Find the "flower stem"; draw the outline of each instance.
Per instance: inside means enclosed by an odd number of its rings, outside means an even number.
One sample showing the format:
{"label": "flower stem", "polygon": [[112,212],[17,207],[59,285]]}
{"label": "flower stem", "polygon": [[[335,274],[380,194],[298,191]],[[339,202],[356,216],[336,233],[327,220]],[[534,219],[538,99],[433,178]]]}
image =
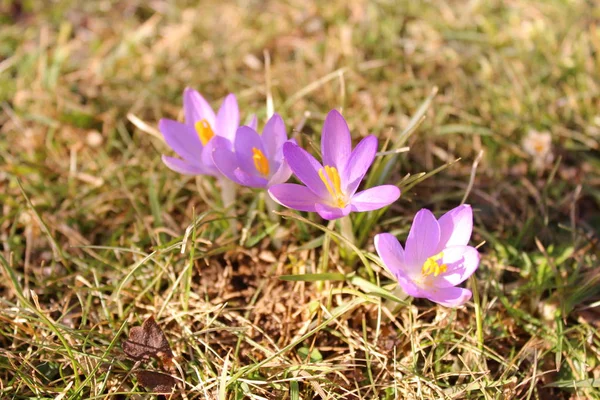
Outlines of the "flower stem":
{"label": "flower stem", "polygon": [[[331,235],[327,231],[324,235],[324,239],[323,241],[321,257],[317,266],[317,273],[323,273],[327,272],[328,268],[329,258],[329,250],[331,239]],[[317,281],[316,286],[318,291],[322,291],[325,286],[325,281]],[[330,221],[327,226],[328,229],[331,230],[335,227],[335,221]]]}
{"label": "flower stem", "polygon": [[[340,219],[340,231],[341,235],[346,239],[353,245],[357,242],[354,235],[352,226],[352,222],[349,215]],[[346,263],[351,266],[355,263],[356,259],[356,255],[350,246],[344,243],[341,247],[340,252]]]}
{"label": "flower stem", "polygon": [[279,208],[279,204],[273,200],[266,190],[264,193],[266,211],[271,221],[276,223],[280,222],[280,216],[274,213],[273,211],[277,211]]}
{"label": "flower stem", "polygon": [[[389,309],[392,313],[396,313],[398,310],[402,305],[392,300],[387,300],[384,302],[384,306]],[[392,290],[392,294],[402,300],[405,300],[408,296],[405,291],[404,291],[400,285],[398,285]]]}
{"label": "flower stem", "polygon": [[[280,216],[274,213],[279,209],[279,204],[273,200],[267,191],[264,191],[263,194],[264,198],[265,210],[270,220],[275,224],[279,224],[281,220]],[[280,249],[282,244],[280,239],[278,238],[280,233],[282,232],[282,228],[278,227],[271,233],[272,244],[276,249]]]}
{"label": "flower stem", "polygon": [[225,211],[225,215],[230,218],[229,221],[230,230],[233,236],[237,236],[237,222],[235,218],[235,208],[234,208],[236,192],[236,187],[235,183],[223,177],[219,179],[221,187],[221,191],[222,205]]}
{"label": "flower stem", "polygon": [[482,312],[480,298],[476,281],[473,275],[470,279],[471,287],[475,309],[476,325],[476,331],[478,342],[478,347],[480,351],[480,356],[482,357],[484,346],[484,338],[483,325]]}
{"label": "flower stem", "polygon": [[343,237],[344,237],[353,244],[355,244],[355,237],[353,231],[352,222],[349,215],[345,216],[340,219],[341,233]]}

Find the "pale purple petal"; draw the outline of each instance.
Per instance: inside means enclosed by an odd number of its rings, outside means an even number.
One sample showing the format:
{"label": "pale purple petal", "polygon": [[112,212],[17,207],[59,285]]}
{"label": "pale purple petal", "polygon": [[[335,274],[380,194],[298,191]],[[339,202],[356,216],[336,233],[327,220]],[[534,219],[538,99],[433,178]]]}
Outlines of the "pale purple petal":
{"label": "pale purple petal", "polygon": [[473,216],[472,209],[470,205],[465,204],[457,207],[444,214],[438,221],[440,228],[440,236],[439,251],[446,247],[463,245],[467,245],[471,237],[473,224]]}
{"label": "pale purple petal", "polygon": [[441,288],[459,285],[474,273],[478,267],[480,259],[480,255],[474,247],[468,246],[454,246],[443,249],[443,258],[439,261],[447,266],[447,270],[436,277],[433,277],[433,285]]}
{"label": "pale purple petal", "polygon": [[434,215],[428,209],[422,209],[416,215],[414,219],[406,242],[405,251],[405,259],[407,266],[413,269],[420,270],[426,260],[430,257],[436,254],[440,237],[440,230],[439,225]]}
{"label": "pale purple petal", "polygon": [[322,132],[321,145],[322,156],[324,165],[328,165],[336,167],[339,171],[345,168],[351,153],[351,135],[346,122],[340,113],[336,110],[332,110],[328,114],[325,120]]}
{"label": "pale purple petal", "polygon": [[252,114],[249,119],[249,121],[246,125],[256,131],[258,126],[258,123],[257,118],[255,114]]}
{"label": "pale purple petal", "polygon": [[352,152],[346,166],[345,166],[343,171],[339,171],[342,177],[342,181],[346,187],[346,193],[350,196],[354,194],[374,160],[377,150],[377,146],[378,142],[376,137],[371,135],[364,138],[355,148]]}
{"label": "pale purple petal", "polygon": [[457,307],[462,305],[468,301],[472,297],[472,293],[470,290],[458,287],[449,287],[447,288],[443,288],[430,290],[425,292],[425,297],[430,300],[439,304],[446,307]]}
{"label": "pale purple petal", "polygon": [[210,105],[197,91],[187,87],[184,91],[183,100],[185,120],[186,124],[193,127],[195,123],[204,119],[205,119],[214,131],[216,120],[215,113]]}
{"label": "pale purple petal", "polygon": [[214,149],[213,148],[212,157],[214,164],[221,174],[222,174],[229,179],[241,185],[241,183],[237,177],[235,176],[234,172],[238,167],[236,154],[231,151],[222,147],[218,147]]}
{"label": "pale purple petal", "polygon": [[264,153],[265,152],[260,135],[253,129],[247,126],[243,126],[237,129],[234,145],[235,151],[238,157],[239,164],[240,168],[250,174],[259,174],[254,163],[252,148],[256,148]]}
{"label": "pale purple petal", "polygon": [[167,144],[182,158],[191,162],[200,158],[203,148],[202,144],[194,128],[176,121],[168,119],[161,119],[159,122],[159,129]]}
{"label": "pale purple petal", "polygon": [[393,185],[381,185],[360,192],[356,194],[349,200],[352,207],[352,211],[360,212],[376,210],[389,205],[397,200],[400,196],[400,189]]}
{"label": "pale purple petal", "polygon": [[347,216],[351,212],[351,208],[349,205],[343,208],[333,207],[326,204],[320,203],[316,203],[315,208],[316,212],[323,218],[327,220],[333,220],[341,218]]}
{"label": "pale purple petal", "polygon": [[170,169],[178,173],[188,175],[214,175],[201,166],[197,164],[192,164],[180,159],[163,155],[162,158],[163,163]]}
{"label": "pale purple petal", "polygon": [[217,169],[213,161],[213,154],[214,146],[216,142],[213,140],[209,140],[206,145],[203,149],[201,155],[200,160],[204,167],[208,170],[213,171],[215,176],[219,174]]}
{"label": "pale purple petal", "polygon": [[323,167],[314,157],[294,143],[287,141],[283,147],[283,153],[286,161],[293,172],[298,178],[303,183],[319,198],[329,198],[331,197],[319,175],[318,171]]}
{"label": "pale purple petal", "polygon": [[267,185],[267,179],[254,175],[252,175],[238,168],[233,172],[241,185],[250,187],[259,188],[265,188]]}
{"label": "pale purple petal", "polygon": [[284,144],[289,142],[290,143],[297,144],[296,140],[294,139],[290,139],[282,143],[282,144],[276,151],[274,155],[270,157],[269,161],[273,163],[274,167],[278,169],[281,164],[285,162],[287,165],[287,163],[284,156],[283,151]]}
{"label": "pale purple petal", "polygon": [[378,255],[380,256],[386,267],[396,278],[400,286],[404,291],[407,294],[414,297],[423,297],[423,293],[415,283],[411,280],[406,271],[404,257],[404,251],[398,240],[392,235],[387,233],[375,235],[375,245]]}
{"label": "pale purple petal", "polygon": [[374,241],[376,251],[386,267],[394,276],[399,271],[403,271],[405,265],[404,254],[404,250],[396,237],[388,233],[383,233],[375,236]]}
{"label": "pale purple petal", "polygon": [[262,135],[262,141],[266,151],[265,155],[271,160],[275,158],[277,153],[281,148],[287,139],[287,135],[285,125],[283,119],[278,114],[274,114],[268,121],[263,129]]}
{"label": "pale purple petal", "polygon": [[276,185],[269,188],[269,193],[276,202],[286,207],[301,211],[316,212],[315,205],[322,200],[309,189],[303,185],[285,183]]}
{"label": "pale purple petal", "polygon": [[212,144],[213,149],[216,148],[224,148],[229,150],[232,151],[234,150],[232,142],[225,138],[220,136],[213,136],[213,138],[209,141],[213,143]]}
{"label": "pale purple petal", "polygon": [[223,102],[217,114],[216,121],[216,129],[215,133],[228,139],[234,142],[237,128],[239,127],[240,119],[238,105],[235,95],[229,94]]}
{"label": "pale purple petal", "polygon": [[422,289],[419,288],[405,272],[399,270],[394,273],[399,285],[407,295],[418,298],[426,297]]}
{"label": "pale purple petal", "polygon": [[280,165],[276,172],[271,176],[267,185],[269,187],[273,185],[283,183],[289,180],[292,174],[292,172],[289,166],[285,160],[280,164]]}

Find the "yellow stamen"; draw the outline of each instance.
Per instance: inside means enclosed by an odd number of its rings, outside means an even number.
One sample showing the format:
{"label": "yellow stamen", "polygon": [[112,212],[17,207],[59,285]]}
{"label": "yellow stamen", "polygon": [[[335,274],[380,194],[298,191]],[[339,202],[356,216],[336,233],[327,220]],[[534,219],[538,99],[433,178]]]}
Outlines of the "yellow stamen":
{"label": "yellow stamen", "polygon": [[327,190],[335,202],[335,206],[341,208],[345,207],[346,203],[345,196],[341,188],[341,180],[338,172],[336,168],[328,165],[323,168],[319,169],[319,175],[322,181],[325,185]]}
{"label": "yellow stamen", "polygon": [[269,176],[270,169],[268,160],[265,156],[262,151],[254,147],[252,149],[253,155],[253,159],[255,167],[258,172],[265,177]]}
{"label": "yellow stamen", "polygon": [[440,274],[447,271],[447,264],[438,264],[438,260],[442,259],[443,255],[443,252],[438,253],[438,254],[428,258],[423,265],[422,270],[422,274],[424,277],[432,274],[437,277]]}
{"label": "yellow stamen", "polygon": [[200,140],[204,146],[208,143],[208,141],[215,135],[210,125],[206,119],[204,119],[195,123],[194,127],[195,127],[197,133]]}
{"label": "yellow stamen", "polygon": [[543,153],[546,147],[543,143],[537,142],[539,143],[534,144],[534,150],[538,153]]}

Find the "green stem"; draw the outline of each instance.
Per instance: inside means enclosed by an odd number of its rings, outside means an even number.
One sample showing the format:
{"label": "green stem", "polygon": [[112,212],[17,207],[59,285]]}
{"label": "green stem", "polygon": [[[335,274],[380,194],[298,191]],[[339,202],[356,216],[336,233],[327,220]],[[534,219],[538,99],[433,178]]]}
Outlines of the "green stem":
{"label": "green stem", "polygon": [[483,355],[484,345],[484,336],[483,327],[482,312],[479,293],[478,290],[477,283],[473,275],[470,279],[472,294],[473,292],[473,299],[475,310],[476,326],[476,330],[478,342],[478,347],[481,352],[481,356]]}
{"label": "green stem", "polygon": [[275,214],[274,211],[278,211],[279,207],[279,204],[273,200],[269,194],[266,191],[262,193],[264,193],[265,205],[266,211],[268,215],[272,222],[279,223],[281,219],[280,215]]}
{"label": "green stem", "polygon": [[340,219],[341,231],[342,236],[346,238],[347,240],[353,244],[355,244],[355,238],[352,225],[352,222],[349,215],[346,216]]}
{"label": "green stem", "polygon": [[[264,198],[265,202],[265,211],[271,221],[275,224],[279,224],[281,220],[280,216],[273,211],[279,210],[279,204],[273,200],[267,191],[263,191]],[[282,231],[281,227],[277,227],[271,234],[272,244],[276,249],[280,249],[282,244],[280,239],[278,237]]]}
{"label": "green stem", "polygon": [[[401,306],[403,306],[404,305],[398,303],[398,302],[390,300],[386,300],[384,304],[385,307],[389,309],[392,313],[396,313]],[[392,290],[392,294],[402,300],[405,300],[408,296],[405,291],[404,291],[400,285],[398,285]]]}
{"label": "green stem", "polygon": [[[331,235],[327,232],[325,232],[324,237],[322,248],[321,259],[320,257],[317,273],[326,273],[328,269],[329,255],[329,248],[331,240]],[[316,286],[319,291],[323,290],[324,285],[324,281],[316,281]],[[334,228],[335,221],[330,221],[327,227],[330,231]]]}
{"label": "green stem", "polygon": [[233,236],[237,236],[237,222],[235,218],[235,207],[236,187],[235,183],[223,177],[219,179],[221,187],[221,191],[222,205],[225,212],[226,216],[231,218],[229,221],[230,230]]}
{"label": "green stem", "polygon": [[341,218],[340,221],[340,232],[341,236],[345,238],[349,242],[343,243],[340,249],[340,254],[347,264],[349,266],[354,266],[356,259],[356,255],[350,245],[355,246],[356,240],[353,230],[352,221],[349,215]]}

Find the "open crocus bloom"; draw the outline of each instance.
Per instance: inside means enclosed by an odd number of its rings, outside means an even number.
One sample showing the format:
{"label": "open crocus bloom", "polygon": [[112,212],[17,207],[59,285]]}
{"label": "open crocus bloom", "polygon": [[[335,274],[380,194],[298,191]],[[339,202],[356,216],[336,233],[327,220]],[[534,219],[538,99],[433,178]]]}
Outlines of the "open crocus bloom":
{"label": "open crocus bloom", "polygon": [[469,205],[462,205],[443,215],[438,221],[428,209],[419,210],[414,219],[406,243],[406,249],[403,248],[395,237],[388,233],[375,235],[375,248],[388,270],[396,277],[401,288],[410,296],[428,299],[447,307],[455,307],[463,304],[471,298],[472,293],[467,289],[456,287],[474,273],[478,267],[480,258],[477,249],[467,245],[471,236],[473,221],[472,210]]}
{"label": "open crocus bloom", "polygon": [[250,187],[267,188],[272,185],[282,183],[288,180],[292,173],[283,156],[283,146],[287,139],[287,135],[283,119],[275,113],[265,125],[262,135],[258,134],[253,127],[243,126],[238,129],[235,136],[233,150],[220,140],[216,141],[213,152],[213,161],[218,170],[229,179],[239,184]]}
{"label": "open crocus bloom", "polygon": [[377,138],[371,135],[365,138],[352,151],[351,144],[351,135],[345,120],[339,112],[332,110],[328,114],[323,127],[321,145],[324,166],[307,152],[294,143],[284,143],[283,154],[293,172],[304,185],[286,183],[272,186],[269,191],[272,198],[283,206],[301,211],[317,212],[323,219],[332,220],[348,215],[352,211],[358,212],[375,210],[387,206],[399,198],[400,190],[394,185],[384,185],[375,187],[356,193],[359,185],[374,159],[377,149]]}
{"label": "open crocus bloom", "polygon": [[213,165],[212,152],[215,137],[222,137],[226,143],[232,143],[239,125],[239,111],[237,101],[234,95],[230,94],[226,97],[216,115],[207,101],[196,91],[190,88],[185,88],[183,98],[185,122],[181,123],[177,121],[168,119],[161,119],[159,123],[159,129],[168,145],[175,151],[180,158],[162,155],[162,160],[172,170],[183,174],[194,175],[205,175],[220,176],[219,170]]}

